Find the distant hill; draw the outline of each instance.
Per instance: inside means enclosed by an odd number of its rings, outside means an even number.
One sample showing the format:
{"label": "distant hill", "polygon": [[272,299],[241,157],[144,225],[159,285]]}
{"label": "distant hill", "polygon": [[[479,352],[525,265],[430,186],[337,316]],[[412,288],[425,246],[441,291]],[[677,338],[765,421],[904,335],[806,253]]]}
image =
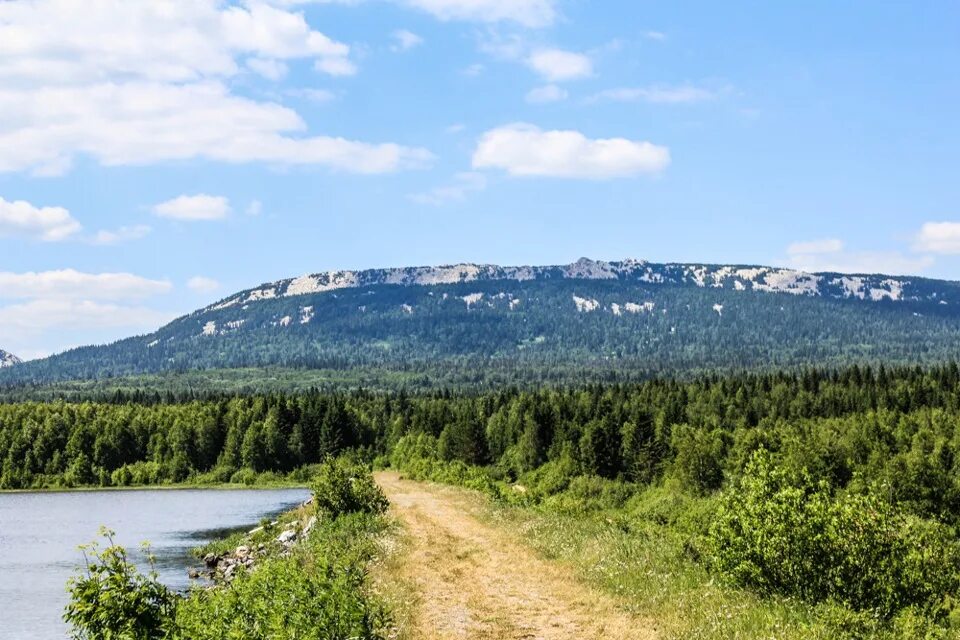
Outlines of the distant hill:
{"label": "distant hill", "polygon": [[22,361],[16,356],[4,350],[0,349],[0,368],[7,368],[12,367],[16,365],[22,364]]}
{"label": "distant hill", "polygon": [[773,267],[688,264],[657,264],[640,261],[606,262],[583,259],[566,266],[514,267],[467,264],[449,266],[326,272],[278,281],[242,291],[174,321],[155,332],[107,345],[77,349],[0,371],[0,386],[174,372],[252,367],[413,372],[428,374],[434,380],[537,380],[564,381],[717,370],[843,364],[851,362],[925,363],[960,357],[960,283],[920,278],[804,272]]}

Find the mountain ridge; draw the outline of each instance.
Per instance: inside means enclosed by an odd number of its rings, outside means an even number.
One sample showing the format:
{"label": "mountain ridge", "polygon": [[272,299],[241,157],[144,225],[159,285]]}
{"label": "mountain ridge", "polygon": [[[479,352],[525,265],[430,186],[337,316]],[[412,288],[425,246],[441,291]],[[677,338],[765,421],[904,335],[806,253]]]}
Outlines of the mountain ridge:
{"label": "mountain ridge", "polygon": [[576,262],[565,265],[525,266],[503,266],[491,264],[461,263],[448,265],[325,271],[270,282],[239,292],[206,307],[202,311],[216,310],[278,297],[289,297],[376,285],[426,286],[502,280],[526,281],[551,278],[597,280],[634,280],[651,284],[694,284],[701,287],[723,288],[729,286],[739,290],[754,290],[772,293],[880,300],[920,300],[921,296],[904,291],[915,281],[946,282],[921,278],[878,274],[846,274],[834,272],[813,272],[781,267],[700,263],[657,263],[629,258],[621,261],[606,261],[581,258]]}
{"label": "mountain ridge", "polygon": [[272,367],[318,370],[415,373],[424,379],[481,381],[494,371],[499,383],[520,379],[560,383],[591,377],[601,379],[778,366],[838,366],[853,362],[928,363],[960,358],[960,282],[870,274],[813,273],[777,267],[634,261],[605,262],[584,258],[567,265],[511,267],[470,264],[323,272],[275,281],[240,291],[177,319],[151,333],[100,346],[83,347],[2,370],[0,386],[97,379],[174,372]]}

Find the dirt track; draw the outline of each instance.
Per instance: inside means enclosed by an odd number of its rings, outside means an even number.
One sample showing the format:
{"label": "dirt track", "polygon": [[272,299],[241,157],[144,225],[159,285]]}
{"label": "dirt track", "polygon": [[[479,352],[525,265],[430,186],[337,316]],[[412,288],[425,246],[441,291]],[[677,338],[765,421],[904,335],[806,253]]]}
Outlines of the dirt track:
{"label": "dirt track", "polygon": [[656,638],[656,631],[645,621],[637,620],[617,607],[613,600],[580,584],[567,570],[539,557],[499,528],[481,522],[474,514],[478,506],[474,496],[457,489],[403,480],[395,473],[379,473],[377,479],[391,502],[393,512],[406,528],[406,541],[392,578],[403,581],[407,592],[413,594],[410,636],[415,639],[434,640],[459,638],[494,639],[569,640],[573,639],[640,640]]}

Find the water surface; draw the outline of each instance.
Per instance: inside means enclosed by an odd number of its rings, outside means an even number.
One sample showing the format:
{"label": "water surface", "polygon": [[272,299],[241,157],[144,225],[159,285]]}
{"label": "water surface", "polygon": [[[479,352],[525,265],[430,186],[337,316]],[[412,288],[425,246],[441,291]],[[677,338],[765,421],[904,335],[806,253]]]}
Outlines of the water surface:
{"label": "water surface", "polygon": [[[0,494],[0,640],[63,640],[68,632],[60,617],[67,601],[65,583],[83,561],[77,545],[94,540],[101,524],[116,531],[116,541],[134,552],[145,539],[149,541],[156,556],[161,580],[171,588],[184,589],[189,586],[187,568],[196,564],[189,550],[230,530],[251,527],[262,518],[291,508],[309,496],[305,489],[261,490],[197,490],[189,489]],[[137,551],[133,556],[138,561],[142,559]]]}

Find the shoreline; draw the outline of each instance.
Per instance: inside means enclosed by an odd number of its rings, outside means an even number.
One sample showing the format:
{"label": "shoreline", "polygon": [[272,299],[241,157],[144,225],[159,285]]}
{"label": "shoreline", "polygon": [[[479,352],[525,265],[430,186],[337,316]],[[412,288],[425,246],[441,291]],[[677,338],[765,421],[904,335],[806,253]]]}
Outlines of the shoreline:
{"label": "shoreline", "polygon": [[154,491],[214,490],[223,491],[257,490],[310,489],[307,483],[287,483],[248,485],[227,483],[213,484],[182,484],[145,485],[114,487],[101,487],[97,486],[65,488],[56,487],[31,489],[0,489],[0,495],[13,494],[83,493],[100,492],[147,491]]}

